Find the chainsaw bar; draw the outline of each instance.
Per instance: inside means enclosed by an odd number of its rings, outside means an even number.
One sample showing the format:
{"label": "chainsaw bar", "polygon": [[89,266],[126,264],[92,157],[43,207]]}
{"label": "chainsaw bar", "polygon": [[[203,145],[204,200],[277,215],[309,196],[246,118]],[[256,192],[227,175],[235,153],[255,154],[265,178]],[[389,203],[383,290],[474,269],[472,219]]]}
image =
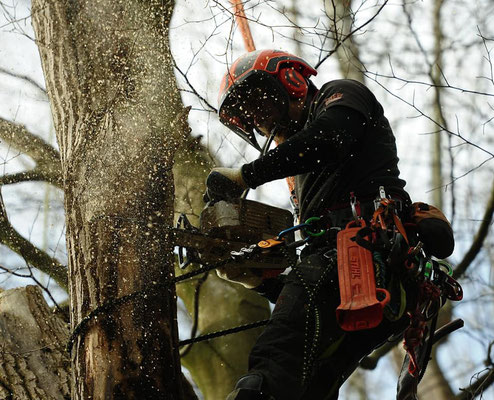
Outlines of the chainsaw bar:
{"label": "chainsaw bar", "polygon": [[177,228],[170,229],[172,243],[186,249],[187,253],[186,258],[182,256],[181,264],[187,264],[180,267],[184,268],[191,263],[205,264],[206,265],[222,261],[231,258],[231,263],[227,263],[224,267],[232,266],[250,268],[273,269],[273,268],[282,269],[289,267],[289,262],[283,252],[275,248],[266,248],[264,245],[264,240],[256,244],[250,244],[212,237],[198,232],[193,232]]}
{"label": "chainsaw bar", "polygon": [[292,231],[284,235],[282,240],[277,242],[272,240],[281,232],[292,226],[293,216],[289,211],[254,201],[243,199],[238,199],[232,202],[221,201],[214,203],[209,203],[200,214],[200,226],[196,227],[192,225],[185,214],[181,214],[177,221],[176,227],[171,230],[173,243],[178,247],[178,256],[181,269],[192,263],[209,265],[224,261],[230,258],[232,262],[227,264],[237,267],[271,269],[278,269],[287,268],[289,263],[281,249],[287,243],[292,243],[294,236]]}
{"label": "chainsaw bar", "polygon": [[231,251],[237,251],[249,245],[246,243],[233,241],[219,238],[215,238],[199,232],[194,232],[178,228],[172,228],[170,232],[172,236],[171,239],[174,245],[186,248],[190,254],[191,248],[201,255],[199,260],[193,260],[192,262],[210,263],[220,261],[230,257]]}

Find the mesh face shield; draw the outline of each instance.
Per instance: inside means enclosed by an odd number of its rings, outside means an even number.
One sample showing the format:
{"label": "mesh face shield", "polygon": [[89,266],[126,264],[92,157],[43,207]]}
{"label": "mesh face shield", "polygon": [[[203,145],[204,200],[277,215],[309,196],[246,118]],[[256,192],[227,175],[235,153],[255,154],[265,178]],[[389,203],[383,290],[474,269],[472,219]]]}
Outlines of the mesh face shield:
{"label": "mesh face shield", "polygon": [[262,71],[252,71],[239,84],[232,88],[221,104],[219,111],[219,117],[221,122],[253,146],[260,151],[261,149],[255,136],[256,132],[262,135],[261,128],[262,127],[269,132],[274,124],[283,124],[288,117],[288,112],[289,98],[287,92],[274,76]]}

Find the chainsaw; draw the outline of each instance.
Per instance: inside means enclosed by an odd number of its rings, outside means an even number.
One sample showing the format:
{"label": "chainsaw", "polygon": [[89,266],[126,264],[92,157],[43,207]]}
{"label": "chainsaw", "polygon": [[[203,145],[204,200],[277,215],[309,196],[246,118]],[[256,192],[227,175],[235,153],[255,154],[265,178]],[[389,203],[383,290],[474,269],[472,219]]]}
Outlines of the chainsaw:
{"label": "chainsaw", "polygon": [[[183,269],[191,264],[210,265],[231,258],[234,265],[248,268],[283,269],[290,265],[285,254],[270,243],[280,243],[274,240],[280,232],[284,231],[293,225],[293,216],[291,212],[285,209],[271,206],[255,201],[240,198],[230,202],[224,201],[208,203],[201,213],[199,227],[193,226],[184,213],[180,215],[172,232],[174,242],[178,248],[179,267]],[[292,231],[282,236],[284,244],[294,242],[294,235]],[[248,257],[232,257],[240,253],[244,254],[251,253]],[[295,257],[295,248],[288,248],[284,246],[287,252],[292,252]]]}

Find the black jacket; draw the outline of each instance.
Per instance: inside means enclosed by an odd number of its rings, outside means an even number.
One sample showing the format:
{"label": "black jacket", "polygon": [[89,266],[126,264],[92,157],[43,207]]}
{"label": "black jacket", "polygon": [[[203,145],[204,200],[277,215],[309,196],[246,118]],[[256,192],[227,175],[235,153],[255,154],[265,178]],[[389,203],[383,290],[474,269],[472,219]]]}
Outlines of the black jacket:
{"label": "black jacket", "polygon": [[242,174],[248,186],[254,188],[269,181],[295,175],[296,183],[296,194],[299,204],[301,222],[312,216],[321,215],[325,209],[331,209],[349,203],[350,192],[354,192],[360,200],[369,200],[377,195],[379,186],[384,186],[387,193],[392,193],[406,199],[408,195],[404,191],[405,181],[399,178],[398,160],[394,136],[388,121],[383,113],[383,108],[369,89],[359,82],[352,80],[335,80],[327,83],[316,93],[310,105],[307,121],[303,129],[291,137],[285,142],[258,159],[242,166]]}

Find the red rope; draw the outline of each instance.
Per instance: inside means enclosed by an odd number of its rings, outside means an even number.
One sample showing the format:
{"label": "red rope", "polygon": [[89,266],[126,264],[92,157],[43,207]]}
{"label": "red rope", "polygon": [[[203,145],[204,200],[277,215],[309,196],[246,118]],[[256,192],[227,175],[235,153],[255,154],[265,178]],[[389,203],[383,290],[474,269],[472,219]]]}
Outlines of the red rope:
{"label": "red rope", "polygon": [[[231,2],[234,7],[234,12],[237,24],[239,28],[243,38],[245,47],[248,52],[255,51],[256,49],[250,29],[248,20],[245,14],[244,8],[242,0],[231,0]],[[286,179],[288,186],[290,194],[291,196],[294,192],[295,186],[295,182],[294,177],[287,177]]]}
{"label": "red rope", "polygon": [[237,25],[238,25],[242,35],[246,49],[249,52],[256,50],[254,42],[251,33],[247,18],[245,14],[243,5],[242,0],[231,0],[232,5],[234,6]]}
{"label": "red rope", "polygon": [[434,301],[438,300],[440,296],[440,289],[428,281],[425,281],[420,284],[419,293],[415,310],[408,313],[410,320],[410,324],[404,333],[404,348],[407,352],[409,356],[409,362],[408,371],[411,376],[418,377],[420,372],[418,363],[416,349],[422,344],[427,328],[427,322],[423,311],[424,307]]}

